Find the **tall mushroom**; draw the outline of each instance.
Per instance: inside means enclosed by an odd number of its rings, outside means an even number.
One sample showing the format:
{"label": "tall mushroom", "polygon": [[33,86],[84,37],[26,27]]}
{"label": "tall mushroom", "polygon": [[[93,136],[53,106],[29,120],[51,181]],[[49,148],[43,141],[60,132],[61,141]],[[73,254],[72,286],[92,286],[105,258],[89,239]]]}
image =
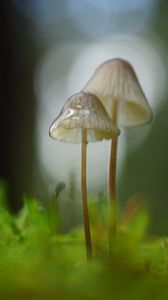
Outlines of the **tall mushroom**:
{"label": "tall mushroom", "polygon": [[[152,118],[152,111],[144,94],[133,68],[128,62],[122,59],[117,58],[106,61],[97,68],[92,76],[85,86],[82,90],[83,92],[92,94],[99,98],[114,123],[119,127],[123,127],[128,128],[141,126],[146,124],[150,122]],[[112,139],[111,148],[110,160],[109,173],[109,198],[115,210],[116,186],[116,170],[117,148],[118,140],[117,136]]]}
{"label": "tall mushroom", "polygon": [[63,108],[58,116],[51,125],[49,133],[52,138],[67,142],[76,143],[82,143],[81,156],[81,182],[82,192],[83,214],[85,237],[87,257],[88,258],[92,257],[92,247],[90,230],[88,210],[87,199],[87,191],[86,170],[87,148],[87,143],[99,141],[105,139],[110,139],[119,135],[119,130],[113,123],[111,119],[108,115],[104,107],[97,97],[89,93],[80,92],[74,95],[69,98],[66,102]]}

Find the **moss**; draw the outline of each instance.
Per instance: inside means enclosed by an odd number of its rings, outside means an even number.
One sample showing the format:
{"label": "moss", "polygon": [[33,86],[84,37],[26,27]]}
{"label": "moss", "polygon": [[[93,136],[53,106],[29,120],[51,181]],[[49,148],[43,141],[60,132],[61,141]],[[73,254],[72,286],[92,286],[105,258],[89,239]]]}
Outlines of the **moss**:
{"label": "moss", "polygon": [[126,217],[118,213],[118,234],[111,240],[112,247],[111,254],[109,257],[108,248],[108,208],[106,203],[103,207],[96,204],[96,202],[89,202],[94,255],[93,260],[88,262],[86,260],[84,239],[82,226],[72,230],[67,234],[62,234],[57,230],[53,231],[53,217],[57,217],[58,213],[49,209],[44,209],[38,201],[29,197],[24,198],[24,205],[21,211],[16,215],[11,215],[5,206],[5,194],[1,186],[0,198],[0,299],[81,299],[86,300],[93,299],[160,299],[167,299],[168,287],[168,245],[166,237],[151,237],[146,234],[147,227],[149,223],[149,216],[145,209],[140,209],[126,221]]}

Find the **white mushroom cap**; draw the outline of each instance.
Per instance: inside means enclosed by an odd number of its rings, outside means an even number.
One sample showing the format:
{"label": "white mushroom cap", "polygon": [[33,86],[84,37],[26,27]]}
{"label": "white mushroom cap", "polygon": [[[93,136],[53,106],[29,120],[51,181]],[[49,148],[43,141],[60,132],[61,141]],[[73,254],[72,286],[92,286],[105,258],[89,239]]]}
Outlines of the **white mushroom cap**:
{"label": "white mushroom cap", "polygon": [[49,133],[52,138],[60,140],[67,142],[78,143],[82,141],[82,129],[87,129],[87,142],[94,142],[99,141],[103,139],[112,139],[112,137],[119,135],[120,131],[113,123],[111,119],[107,113],[104,107],[96,96],[90,94],[86,94],[82,92],[74,95],[69,98],[66,102],[63,108],[60,113],[51,126]]}
{"label": "white mushroom cap", "polygon": [[136,75],[131,65],[126,61],[122,59],[113,59],[106,61],[98,67],[90,79],[85,86],[82,91],[84,92],[93,94],[98,97],[113,120],[113,107],[114,101],[118,101],[118,110],[117,125],[125,127],[134,127],[141,126],[151,121],[152,117],[152,111],[144,94],[138,80]]}

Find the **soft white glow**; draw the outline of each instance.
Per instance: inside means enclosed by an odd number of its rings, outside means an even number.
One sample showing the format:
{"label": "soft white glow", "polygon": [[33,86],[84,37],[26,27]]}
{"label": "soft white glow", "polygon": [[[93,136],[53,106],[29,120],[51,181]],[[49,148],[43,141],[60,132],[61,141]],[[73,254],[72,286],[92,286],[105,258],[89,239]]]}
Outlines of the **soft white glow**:
{"label": "soft white glow", "polygon": [[[80,182],[80,145],[75,145],[58,142],[51,139],[48,134],[49,127],[62,107],[66,99],[81,89],[99,64],[110,58],[119,57],[126,59],[132,64],[137,74],[143,89],[153,109],[155,110],[161,97],[164,93],[166,73],[161,57],[165,57],[160,48],[146,40],[139,38],[119,38],[110,41],[106,39],[94,44],[65,44],[57,50],[53,49],[40,61],[35,78],[35,86],[37,97],[39,101],[37,132],[37,143],[39,162],[47,174],[50,176],[51,182],[57,180],[67,180],[71,170],[75,171],[77,182]],[[110,142],[100,142],[88,145],[88,178],[89,186],[101,186],[106,182],[108,170],[107,170],[110,146]],[[125,140],[125,133],[122,132],[119,145],[119,157],[118,171],[120,172],[126,149]],[[150,130],[150,126],[143,127],[141,137],[136,137],[136,142],[132,145],[136,146],[140,144],[148,134],[148,130]]]}
{"label": "soft white glow", "polygon": [[[129,37],[123,38],[115,39],[111,41],[102,41],[94,45],[88,45],[81,53],[76,60],[72,68],[69,78],[68,85],[68,89],[72,91],[77,88],[81,88],[93,73],[97,66],[106,60],[116,57],[125,59],[129,61],[133,66],[136,72],[141,84],[144,91],[152,106],[156,106],[158,103],[158,99],[162,93],[165,87],[166,79],[166,73],[165,68],[163,64],[162,54],[158,53],[160,49],[148,42],[148,41],[141,38]],[[80,73],[80,77],[75,75]]]}

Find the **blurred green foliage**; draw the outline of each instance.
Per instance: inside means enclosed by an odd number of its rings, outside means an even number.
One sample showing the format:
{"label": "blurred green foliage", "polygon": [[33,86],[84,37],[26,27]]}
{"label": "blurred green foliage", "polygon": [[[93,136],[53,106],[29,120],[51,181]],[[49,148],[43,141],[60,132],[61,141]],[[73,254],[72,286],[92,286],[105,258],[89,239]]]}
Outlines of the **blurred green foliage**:
{"label": "blurred green foliage", "polygon": [[[117,235],[111,240],[112,248],[111,254],[109,257],[108,248],[108,218],[109,214],[107,202],[100,202],[90,201],[89,207],[90,215],[94,257],[92,261],[86,262],[84,238],[82,225],[73,229],[67,234],[61,234],[59,216],[59,205],[53,205],[54,198],[50,199],[48,207],[44,208],[36,199],[25,197],[23,209],[16,215],[11,215],[6,207],[6,198],[4,188],[1,185],[0,192],[0,299],[93,299],[163,299],[167,299],[168,287],[168,243],[166,237],[160,238],[150,236],[146,234],[146,229],[149,223],[149,217],[147,211],[137,202],[129,204],[123,213],[118,212],[118,228]],[[54,223],[54,218],[58,218]]]}

